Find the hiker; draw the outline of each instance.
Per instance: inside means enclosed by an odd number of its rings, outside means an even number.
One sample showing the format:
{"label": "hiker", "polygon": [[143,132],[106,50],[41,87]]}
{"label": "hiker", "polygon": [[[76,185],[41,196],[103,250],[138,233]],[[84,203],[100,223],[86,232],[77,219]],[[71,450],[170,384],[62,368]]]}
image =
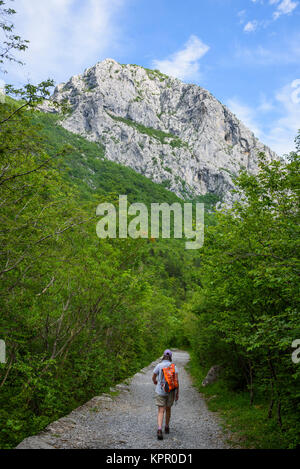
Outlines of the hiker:
{"label": "hiker", "polygon": [[164,352],[162,361],[155,368],[153,372],[152,380],[156,387],[156,404],[158,407],[158,427],[157,436],[159,440],[163,440],[163,435],[162,430],[164,415],[166,412],[165,425],[165,433],[169,435],[169,426],[171,415],[171,408],[174,402],[178,400],[179,395],[178,372],[176,366],[172,362],[172,352],[168,349]]}

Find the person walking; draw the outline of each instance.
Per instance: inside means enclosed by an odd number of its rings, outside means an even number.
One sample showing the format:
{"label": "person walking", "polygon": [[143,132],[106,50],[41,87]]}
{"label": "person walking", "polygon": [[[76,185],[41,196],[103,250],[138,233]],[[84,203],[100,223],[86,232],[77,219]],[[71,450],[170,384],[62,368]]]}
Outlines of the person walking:
{"label": "person walking", "polygon": [[[156,395],[156,404],[158,408],[158,425],[157,436],[159,440],[163,439],[162,427],[165,413],[165,433],[169,435],[169,428],[171,416],[171,408],[174,402],[179,400],[178,369],[172,361],[172,352],[168,349],[164,351],[164,352],[162,361],[156,366],[153,372],[152,380],[157,389],[155,389]],[[167,381],[165,377],[165,376],[167,376]]]}

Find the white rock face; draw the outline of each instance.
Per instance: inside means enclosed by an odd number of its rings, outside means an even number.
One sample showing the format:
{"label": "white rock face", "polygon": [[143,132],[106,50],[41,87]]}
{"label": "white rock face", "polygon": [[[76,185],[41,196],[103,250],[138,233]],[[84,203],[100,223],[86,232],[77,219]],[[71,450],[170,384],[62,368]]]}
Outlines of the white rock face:
{"label": "white rock face", "polygon": [[104,145],[107,159],[126,165],[156,182],[161,183],[181,197],[185,197],[212,193],[224,196],[224,201],[229,201],[231,197],[229,190],[233,187],[232,176],[237,174],[242,167],[254,174],[257,170],[257,156],[259,152],[264,151],[268,160],[277,159],[277,155],[257,140],[252,132],[245,127],[232,113],[206,90],[196,85],[186,84],[155,71],[150,70],[134,65],[122,65],[111,59],[107,59],[84,71],[83,75],[73,76],[68,83],[57,86],[52,99],[59,102],[67,100],[73,112],[60,124],[68,130],[81,135],[92,141],[100,142]]}

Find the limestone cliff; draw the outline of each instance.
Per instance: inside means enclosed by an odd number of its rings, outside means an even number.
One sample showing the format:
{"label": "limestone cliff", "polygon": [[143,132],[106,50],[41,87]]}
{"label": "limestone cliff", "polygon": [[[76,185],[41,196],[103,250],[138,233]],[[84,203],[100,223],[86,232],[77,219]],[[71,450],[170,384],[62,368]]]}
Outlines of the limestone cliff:
{"label": "limestone cliff", "polygon": [[245,168],[250,172],[257,172],[257,154],[263,150],[269,160],[277,158],[276,154],[260,142],[229,109],[212,96],[210,92],[196,85],[184,83],[155,71],[135,65],[121,65],[110,58],[85,71],[82,75],[73,76],[67,83],[58,85],[53,96],[54,100],[60,102],[64,100],[70,105],[71,112],[61,123],[67,130],[80,134],[90,140],[101,142],[105,148],[106,158],[128,166],[158,183],[162,183],[168,188],[180,196],[187,197],[212,193],[223,196],[223,200],[231,200],[230,190],[233,186],[231,177],[237,174],[241,168]]}

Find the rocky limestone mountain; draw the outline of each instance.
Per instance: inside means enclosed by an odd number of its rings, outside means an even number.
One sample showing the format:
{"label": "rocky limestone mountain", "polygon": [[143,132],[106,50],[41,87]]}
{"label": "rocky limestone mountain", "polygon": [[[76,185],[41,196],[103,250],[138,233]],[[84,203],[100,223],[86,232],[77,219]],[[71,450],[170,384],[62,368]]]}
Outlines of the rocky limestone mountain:
{"label": "rocky limestone mountain", "polygon": [[184,198],[208,194],[217,194],[227,201],[231,198],[230,191],[233,187],[232,176],[237,174],[242,167],[252,173],[257,172],[257,157],[259,152],[264,151],[268,160],[276,159],[277,155],[259,141],[228,108],[221,103],[203,88],[193,84],[186,84],[177,79],[169,77],[156,70],[151,70],[135,65],[122,65],[111,59],[107,59],[85,71],[82,75],[73,76],[68,82],[57,86],[52,98],[56,102],[67,102],[70,108],[69,115],[60,122],[67,130],[103,144],[107,159],[129,166],[138,172],[158,183],[163,183],[165,187]]}

